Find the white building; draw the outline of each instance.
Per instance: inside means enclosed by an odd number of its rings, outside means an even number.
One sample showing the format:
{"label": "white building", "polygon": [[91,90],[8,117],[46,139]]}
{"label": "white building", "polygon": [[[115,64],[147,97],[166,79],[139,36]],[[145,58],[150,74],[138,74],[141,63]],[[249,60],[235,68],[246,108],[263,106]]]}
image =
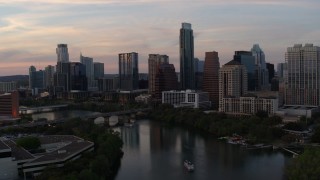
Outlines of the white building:
{"label": "white building", "polygon": [[173,91],[163,91],[162,94],[162,101],[163,105],[164,103],[173,105],[176,107],[183,107],[202,108],[208,108],[211,106],[211,102],[209,100],[209,94],[206,92],[197,92],[193,90],[179,91],[171,90]]}
{"label": "white building", "polygon": [[222,98],[222,104],[219,111],[231,114],[240,115],[255,114],[259,111],[264,111],[268,112],[269,115],[273,115],[277,112],[278,108],[278,99],[276,98],[268,98],[252,96],[243,96],[238,98],[234,97],[230,97]]}
{"label": "white building", "polygon": [[307,44],[303,47],[302,44],[297,44],[292,47],[288,47],[286,55],[286,62],[287,68],[285,72],[285,105],[296,106],[320,106],[320,47],[314,46],[311,44]]}

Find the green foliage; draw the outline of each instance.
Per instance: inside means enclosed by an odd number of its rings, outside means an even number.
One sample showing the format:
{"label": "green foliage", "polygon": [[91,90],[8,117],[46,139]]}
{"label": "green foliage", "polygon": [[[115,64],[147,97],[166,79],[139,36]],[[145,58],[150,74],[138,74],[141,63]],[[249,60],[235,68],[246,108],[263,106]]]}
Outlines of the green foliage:
{"label": "green foliage", "polygon": [[303,154],[299,155],[297,158],[293,159],[293,161],[286,169],[286,175],[289,180],[315,180],[319,179],[320,175],[320,165],[319,167],[320,161],[320,148],[318,147],[309,147],[308,149],[307,147]]}
{"label": "green foliage", "polygon": [[259,112],[260,116],[240,117],[236,117],[228,116],[223,113],[214,113],[206,114],[201,111],[202,110],[194,109],[178,108],[174,109],[171,105],[163,104],[156,109],[149,113],[149,117],[154,120],[163,121],[172,124],[179,124],[205,131],[210,133],[218,137],[223,136],[228,136],[234,133],[249,137],[254,143],[257,139],[261,142],[270,142],[281,137],[284,133],[282,129],[275,126],[282,122],[282,118],[277,116],[267,117],[263,111]]}
{"label": "green foliage", "polygon": [[315,126],[314,133],[311,138],[312,142],[316,143],[320,143],[320,126],[319,124],[316,128]]}
{"label": "green foliage", "polygon": [[28,150],[35,149],[37,149],[41,145],[40,141],[37,137],[33,137],[29,136],[30,137],[26,137],[18,139],[16,142],[17,145],[22,147]]}
{"label": "green foliage", "polygon": [[71,161],[65,164],[64,168],[53,168],[47,169],[36,179],[50,179],[50,177],[57,177],[60,179],[104,179],[112,179],[116,173],[119,165],[120,164],[120,160],[123,154],[122,150],[123,143],[118,133],[104,127],[99,126],[95,125],[92,121],[84,121],[79,118],[71,119],[65,123],[57,126],[55,128],[49,127],[46,132],[52,134],[72,134],[89,140],[95,143],[95,151],[86,153],[80,158],[74,161]]}

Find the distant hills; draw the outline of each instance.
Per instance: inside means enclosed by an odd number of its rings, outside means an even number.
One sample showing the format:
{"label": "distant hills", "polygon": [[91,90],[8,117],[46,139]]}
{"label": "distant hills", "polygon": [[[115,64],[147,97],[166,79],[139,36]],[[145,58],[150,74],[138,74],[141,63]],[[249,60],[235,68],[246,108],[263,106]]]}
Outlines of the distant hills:
{"label": "distant hills", "polygon": [[17,82],[17,87],[26,86],[28,86],[29,80],[29,75],[13,75],[11,76],[0,76],[0,82],[10,82],[14,81]]}
{"label": "distant hills", "polygon": [[28,75],[14,75],[10,76],[0,76],[0,82],[4,82],[19,81],[28,81],[29,77]]}

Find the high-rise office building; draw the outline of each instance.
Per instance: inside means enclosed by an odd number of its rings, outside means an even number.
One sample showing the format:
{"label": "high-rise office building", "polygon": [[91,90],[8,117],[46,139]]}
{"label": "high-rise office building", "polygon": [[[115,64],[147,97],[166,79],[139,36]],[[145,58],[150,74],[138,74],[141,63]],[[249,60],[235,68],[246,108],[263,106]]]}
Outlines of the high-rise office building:
{"label": "high-rise office building", "polygon": [[261,48],[260,48],[258,44],[254,44],[251,50],[252,54],[255,58],[256,70],[255,76],[256,80],[255,84],[256,86],[255,90],[263,90],[268,89],[269,85],[269,80],[268,76],[269,74],[266,66],[265,55]]}
{"label": "high-rise office building", "polygon": [[274,64],[268,63],[266,63],[266,66],[268,70],[268,74],[269,82],[270,84],[272,80],[275,76],[275,73]]}
{"label": "high-rise office building", "polygon": [[210,93],[209,94],[209,99],[211,102],[212,107],[215,109],[217,109],[219,104],[219,73],[220,65],[219,61],[218,52],[214,51],[210,52],[206,52],[205,55],[204,69],[203,82],[203,91]]}
{"label": "high-rise office building", "polygon": [[169,58],[167,55],[153,54],[149,54],[148,65],[148,76],[149,74],[148,80],[149,94],[152,94],[150,95],[155,96],[156,92],[156,87],[155,82],[157,73],[159,72],[159,68],[161,64],[168,64],[169,62]]}
{"label": "high-rise office building", "polygon": [[69,56],[67,44],[58,44],[56,49],[57,59],[58,62],[69,62]]}
{"label": "high-rise office building", "polygon": [[96,62],[94,62],[94,79],[104,78],[104,72],[105,74],[104,69],[104,63]]}
{"label": "high-rise office building", "polygon": [[180,30],[180,80],[181,88],[184,89],[195,89],[195,73],[194,64],[195,66],[194,59],[194,42],[193,31],[190,23],[182,23],[182,27]]}
{"label": "high-rise office building", "polygon": [[68,62],[57,62],[56,71],[56,72],[54,75],[54,82],[55,92],[65,92],[70,90],[70,63]]}
{"label": "high-rise office building", "polygon": [[223,65],[221,69],[220,67],[219,74],[219,111],[223,111],[224,103],[223,97],[224,98],[231,97],[238,98],[243,95],[248,93],[247,92],[247,74],[246,67],[239,62],[234,60],[233,60]]}
{"label": "high-rise office building", "polygon": [[51,65],[47,65],[49,66],[45,67],[45,72],[44,70],[45,76],[45,86],[46,88],[50,88],[50,87],[54,86],[54,79],[55,67]]}
{"label": "high-rise office building", "polygon": [[285,105],[297,105],[320,106],[320,78],[319,74],[320,70],[320,47],[317,46],[313,46],[313,44],[307,44],[303,47],[302,44],[297,44],[292,47],[288,47],[286,54],[286,64],[287,66],[285,78]]}
{"label": "high-rise office building", "polygon": [[284,74],[285,70],[285,63],[278,63],[277,66],[277,74],[280,79],[283,78],[285,73]]}
{"label": "high-rise office building", "polygon": [[248,51],[235,51],[234,60],[239,62],[245,66],[247,71],[248,85],[248,91],[255,91],[256,89],[256,75],[257,77],[256,68],[255,58],[252,54],[252,52]]}
{"label": "high-rise office building", "polygon": [[169,64],[165,63],[159,66],[158,71],[156,74],[154,85],[155,85],[154,90],[154,95],[155,99],[160,100],[162,99],[162,93],[163,91],[176,90],[178,89],[178,81],[176,75],[175,68],[173,64]]}
{"label": "high-rise office building", "polygon": [[204,66],[204,61],[197,59],[199,58],[194,58],[195,65],[194,69],[195,67],[195,89],[198,90],[202,90],[203,86],[203,82]]}
{"label": "high-rise office building", "polygon": [[134,90],[138,89],[139,76],[138,63],[138,53],[132,52],[130,53],[123,53],[119,54],[119,89],[122,90]]}
{"label": "high-rise office building", "polygon": [[45,89],[45,75],[44,71],[41,70],[37,71],[36,72],[36,68],[34,66],[30,66],[29,71],[29,83],[30,83],[29,85],[30,89]]}
{"label": "high-rise office building", "polygon": [[94,69],[93,58],[89,57],[82,56],[82,53],[80,56],[80,62],[85,65],[86,69],[86,74],[88,83],[88,87],[93,87],[94,85]]}
{"label": "high-rise office building", "polygon": [[88,90],[87,79],[86,72],[86,68],[84,64],[77,62],[73,62],[71,63],[70,64],[70,86],[71,90],[87,91]]}
{"label": "high-rise office building", "polygon": [[30,66],[29,69],[29,89],[32,89],[32,76],[33,72],[37,71],[35,70],[37,69],[33,66]]}

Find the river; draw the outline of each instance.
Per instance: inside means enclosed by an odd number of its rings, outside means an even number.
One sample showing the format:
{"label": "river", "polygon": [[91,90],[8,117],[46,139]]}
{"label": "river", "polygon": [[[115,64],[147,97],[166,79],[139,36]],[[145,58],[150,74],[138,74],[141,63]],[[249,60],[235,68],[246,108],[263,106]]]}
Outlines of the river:
{"label": "river", "polygon": [[[284,171],[285,166],[291,158],[279,151],[265,150],[248,150],[236,145],[232,145],[219,141],[215,138],[205,133],[194,132],[181,127],[171,127],[165,126],[159,122],[144,120],[138,120],[133,127],[118,127],[114,129],[120,133],[124,143],[123,149],[124,155],[121,161],[121,165],[115,180],[126,180],[130,179],[137,180],[216,180],[237,180],[241,179],[248,180],[278,180],[283,179]],[[46,118],[49,120],[76,117],[94,114],[95,112],[71,110],[59,111],[36,114],[31,115],[34,119],[41,118]],[[185,159],[192,161],[195,165],[195,171],[191,173],[184,168],[183,163]]]}
{"label": "river", "polygon": [[[247,150],[238,146],[219,141],[215,138],[209,135],[205,135],[177,127],[167,127],[158,122],[144,120],[138,122],[131,128],[126,127],[116,128],[120,133],[124,143],[123,149],[124,155],[121,161],[121,166],[115,179],[118,180],[137,179],[142,180],[199,180],[231,180],[235,179],[254,180],[277,180],[283,179],[285,165],[291,158],[278,151],[266,150]],[[195,171],[191,173],[184,168],[183,162],[186,158],[195,164]]]}

